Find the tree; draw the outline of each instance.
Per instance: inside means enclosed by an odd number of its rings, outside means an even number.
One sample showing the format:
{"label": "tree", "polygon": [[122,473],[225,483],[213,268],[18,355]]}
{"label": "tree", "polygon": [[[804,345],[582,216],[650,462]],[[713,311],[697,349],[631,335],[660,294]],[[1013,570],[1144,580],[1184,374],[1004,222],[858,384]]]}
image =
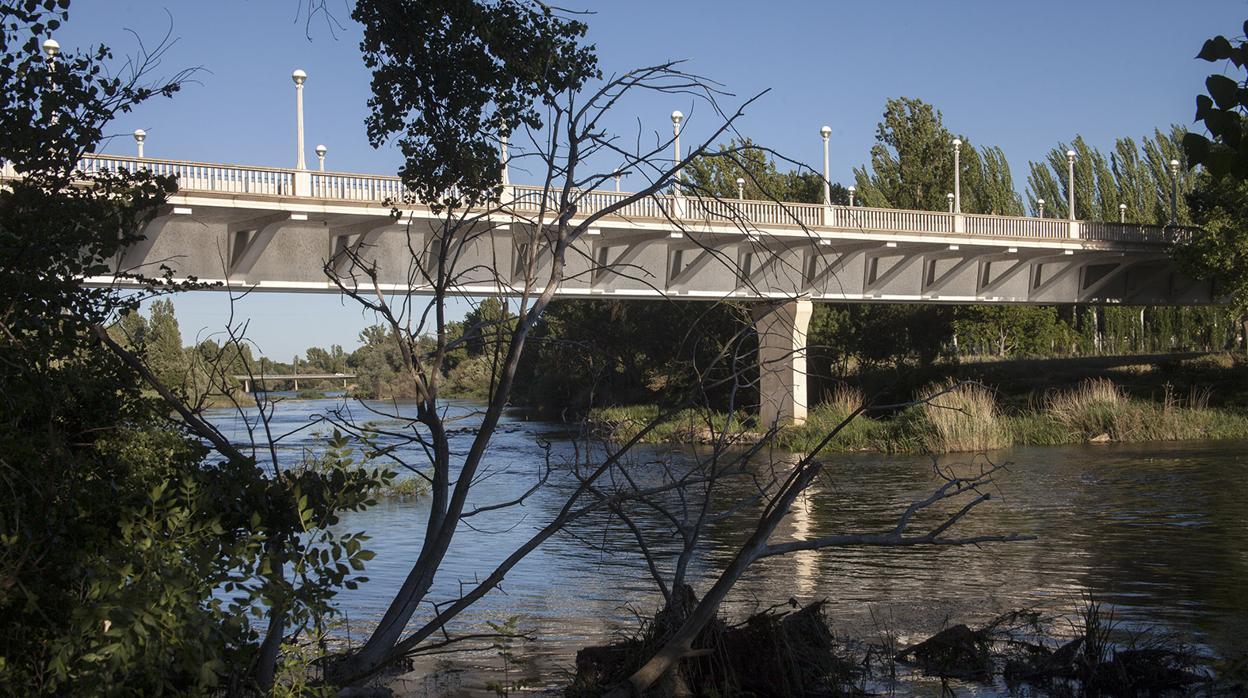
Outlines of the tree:
{"label": "tree", "polygon": [[[368,250],[349,249],[324,271],[340,290],[378,315],[402,358],[401,369],[415,391],[415,418],[370,405],[373,411],[408,428],[386,427],[387,453],[397,458],[408,445],[422,460],[403,464],[428,480],[430,501],[421,545],[405,579],[365,642],[331,664],[331,680],[355,681],[406,655],[440,651],[473,636],[451,635],[447,626],[499,585],[517,563],[553,536],[601,516],[628,517],[627,509],[666,495],[704,503],[702,525],[752,501],[763,507],[755,534],[700,602],[691,606],[680,592],[663,595],[673,632],[631,686],[643,692],[687,653],[687,638],[696,637],[718,610],[725,594],[756,559],[785,551],[760,546],[819,472],[818,449],[798,465],[773,459],[758,465],[744,458],[722,470],[710,463],[685,476],[638,479],[627,454],[673,410],[689,408],[706,415],[708,394],[727,391],[729,411],[736,411],[759,362],[751,329],[743,328],[717,347],[711,362],[692,366],[694,390],[626,443],[582,450],[564,464],[576,481],[557,492],[558,510],[533,526],[531,535],[447,599],[433,589],[458,532],[479,515],[504,516],[513,510],[546,485],[555,458],[533,473],[533,488],[506,502],[476,501],[473,487],[507,462],[490,456],[491,442],[517,383],[523,356],[569,272],[570,260],[587,261],[589,274],[624,275],[648,271],[587,255],[587,237],[608,217],[642,208],[660,213],[675,234],[714,253],[694,230],[705,222],[693,193],[715,208],[715,220],[744,234],[752,228],[731,204],[700,190],[669,197],[680,171],[700,157],[729,157],[711,146],[732,131],[751,100],[729,109],[715,85],[668,62],[599,78],[589,48],[580,44],[583,27],[552,8],[534,3],[426,3],[368,0],[356,5],[356,16],[365,23],[367,62],[387,79],[374,81],[374,106],[382,115],[374,139],[452,139],[406,150],[402,176],[414,189],[439,195],[429,203],[430,217],[404,230],[411,257],[406,279],[427,294],[422,304],[413,293],[391,299],[380,293],[378,265]],[[441,401],[447,360],[464,342],[446,318],[446,302],[469,285],[488,284],[511,296],[514,320],[493,354],[485,352],[493,380],[466,447],[450,447],[451,422]],[[619,134],[605,127],[614,108],[653,96],[690,98],[719,119],[679,163],[668,161],[674,138]],[[507,134],[509,162],[529,166],[541,189],[496,190],[498,162],[490,176],[476,176],[487,161],[451,164],[470,170],[459,174],[425,158],[428,153],[458,146],[459,131],[494,144]],[[496,233],[503,224],[517,254],[506,270],[459,267],[462,251]],[[499,47],[489,41],[499,6],[525,23],[534,11],[545,20],[537,31],[507,33],[514,46]],[[972,541],[942,537],[962,513],[938,530],[907,538],[905,525],[864,544],[960,544]],[[718,477],[741,477],[759,485],[747,502],[719,502],[714,482]],[[542,124],[498,124],[495,105],[542,106]],[[635,176],[644,185],[603,203],[600,190],[619,171]],[[504,54],[529,56],[533,65],[556,66],[559,80],[532,82],[531,66],[511,65]],[[947,483],[932,502],[965,495],[985,481],[974,477]],[[376,424],[354,422],[345,414],[335,417],[337,426],[367,440],[380,435]],[[434,102],[442,71],[455,70],[454,89]],[[474,61],[446,60],[465,49],[484,64],[484,80],[476,80]],[[795,550],[843,543],[844,539],[811,540]],[[751,452],[760,454],[776,436],[772,428]],[[486,105],[464,119],[455,104]],[[422,605],[435,609],[429,617],[415,617]],[[733,260],[722,261],[738,277],[742,271]],[[410,25],[391,21],[417,12]],[[453,196],[440,185],[457,183]],[[456,30],[449,46],[445,26]]]}
{"label": "tree", "polygon": [[[1207,172],[1189,199],[1199,230],[1178,247],[1178,259],[1194,276],[1214,282],[1216,291],[1227,295],[1241,313],[1248,310],[1248,275],[1245,270],[1248,259],[1248,228],[1244,216],[1248,209],[1248,141],[1245,135],[1248,94],[1244,82],[1222,74],[1211,74],[1206,81],[1207,94],[1197,95],[1195,120],[1204,124],[1210,137],[1190,132],[1182,141],[1190,167],[1202,166]],[[1248,71],[1248,41],[1240,39],[1232,41],[1220,35],[1206,41],[1197,55],[1199,59],[1211,62],[1229,62],[1237,73]]]}
{"label": "tree", "polygon": [[[334,532],[340,510],[364,507],[379,474],[352,466],[342,447],[314,467],[266,470],[210,426],[168,379],[179,374],[182,351],[171,305],[155,302],[150,322],[136,315],[140,304],[195,285],[127,275],[141,291],[84,287],[81,279],[109,274],[112,260],[132,243],[176,188],[176,181],[144,171],[79,172],[79,160],[97,147],[114,118],[156,96],[172,96],[188,73],[148,84],[164,45],[117,62],[103,45],[84,52],[66,47],[49,59],[41,51],[42,40],[65,24],[69,2],[0,1],[0,157],[8,177],[0,191],[0,397],[0,476],[7,490],[0,502],[0,686],[20,695],[197,693],[264,690],[270,686],[282,643],[326,619],[333,592],[356,576],[336,563],[359,565],[368,555],[356,534]],[[138,346],[159,348],[149,365]]]}
{"label": "tree", "polygon": [[[797,203],[823,203],[823,177],[816,173],[796,166],[781,172],[778,167],[773,153],[748,138],[733,138],[726,144],[721,144],[714,155],[692,158],[686,171],[690,191],[733,200],[740,192],[747,200],[774,200]],[[831,202],[836,205],[848,205],[848,191],[840,183],[830,183]],[[738,190],[737,179],[742,179],[742,190]]]}
{"label": "tree", "polygon": [[[1132,138],[1119,138],[1108,157],[1078,136],[1070,144],[1060,143],[1049,152],[1043,162],[1029,164],[1029,199],[1033,212],[1038,212],[1038,199],[1045,199],[1045,211],[1059,218],[1068,216],[1068,162],[1066,152],[1075,151],[1075,201],[1077,217],[1087,220],[1116,221],[1120,218],[1119,204],[1126,204],[1125,218],[1127,222],[1163,225],[1169,224],[1172,180],[1171,160],[1184,160],[1180,143],[1186,131],[1181,126],[1174,125],[1167,134],[1158,129],[1138,146]],[[1185,198],[1194,185],[1194,177],[1182,168],[1177,176],[1178,192],[1177,220],[1181,224],[1191,223]]]}
{"label": "tree", "polygon": [[[941,112],[921,100],[904,97],[887,101],[882,119],[877,126],[876,143],[872,148],[870,167],[855,168],[856,187],[863,205],[873,207],[944,211],[948,206],[948,195],[954,188],[953,134],[943,126]],[[1008,163],[1001,148],[986,148],[982,153],[961,135],[962,211],[969,213],[994,213],[1002,215],[1022,215],[1021,202],[1014,190]]]}

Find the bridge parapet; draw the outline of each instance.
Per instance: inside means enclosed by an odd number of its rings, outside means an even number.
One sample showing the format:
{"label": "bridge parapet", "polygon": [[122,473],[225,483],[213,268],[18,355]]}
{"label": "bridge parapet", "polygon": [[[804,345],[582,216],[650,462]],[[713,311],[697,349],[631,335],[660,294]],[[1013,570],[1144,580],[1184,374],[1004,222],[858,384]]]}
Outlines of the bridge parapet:
{"label": "bridge parapet", "polygon": [[[618,218],[665,220],[670,218],[711,223],[737,221],[759,226],[781,226],[936,235],[964,235],[989,238],[1051,240],[1075,239],[1146,244],[1168,244],[1191,233],[1178,227],[1124,223],[890,209],[734,199],[714,199],[689,196],[655,195],[632,203],[615,213]],[[82,159],[81,170],[89,175],[110,169],[148,170],[156,174],[176,177],[181,191],[310,198],[319,200],[384,204],[398,203],[402,208],[421,208],[405,190],[397,176],[308,171],[292,169],[92,154]],[[555,195],[538,187],[508,184],[506,194],[516,212],[539,212],[545,197]],[[588,215],[619,203],[630,193],[595,190],[579,192],[578,212]]]}

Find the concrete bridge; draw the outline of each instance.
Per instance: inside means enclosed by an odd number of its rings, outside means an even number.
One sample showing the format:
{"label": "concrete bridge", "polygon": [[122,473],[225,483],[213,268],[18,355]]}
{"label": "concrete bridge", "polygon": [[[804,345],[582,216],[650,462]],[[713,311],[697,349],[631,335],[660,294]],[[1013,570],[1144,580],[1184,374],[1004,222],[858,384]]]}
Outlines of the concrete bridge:
{"label": "concrete bridge", "polygon": [[[602,219],[572,248],[559,297],[756,301],[762,363],[762,420],[803,420],[806,412],[805,337],[814,302],[1195,304],[1211,302],[1210,286],[1185,276],[1168,257],[1167,244],[1187,233],[1179,228],[1108,222],[902,210],[657,195],[643,198]],[[390,202],[403,200],[404,190],[398,177],[91,154],[80,165],[84,173],[123,168],[176,176],[180,189],[143,232],[145,238],[116,259],[116,270],[157,274],[162,264],[174,270],[174,278],[220,283],[219,288],[290,292],[339,293],[325,266],[348,275],[351,254],[377,270],[379,292],[425,294],[432,290],[410,271],[437,258],[442,219],[425,205],[404,205],[396,221]],[[524,264],[533,236],[533,220],[547,194],[540,188],[507,184],[502,196],[510,215],[491,216],[484,228],[459,243],[457,292],[469,296],[514,295],[524,290]],[[623,192],[579,191],[576,216],[583,218],[630,195]],[[113,285],[119,280],[109,275],[86,280],[90,284]]]}
{"label": "concrete bridge", "polygon": [[240,381],[243,385],[244,392],[248,393],[252,392],[253,385],[264,385],[289,381],[293,383],[293,389],[299,391],[299,380],[342,380],[342,385],[344,389],[348,387],[348,381],[356,378],[356,374],[344,373],[308,373],[304,374],[288,374],[256,375],[242,374],[231,376],[236,380]]}

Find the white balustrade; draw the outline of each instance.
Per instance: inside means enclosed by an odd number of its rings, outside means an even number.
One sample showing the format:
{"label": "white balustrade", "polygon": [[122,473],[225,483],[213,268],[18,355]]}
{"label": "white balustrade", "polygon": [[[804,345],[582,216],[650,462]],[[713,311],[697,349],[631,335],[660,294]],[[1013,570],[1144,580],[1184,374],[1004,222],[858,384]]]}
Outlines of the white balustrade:
{"label": "white balustrade", "polygon": [[[856,231],[926,234],[961,234],[996,238],[1057,240],[1070,239],[1070,221],[1055,219],[937,212],[706,198],[690,196],[653,195],[631,202],[610,214],[623,219],[662,219],[673,218],[711,222],[743,222],[756,225],[820,227]],[[94,154],[83,157],[78,169],[89,176],[108,170],[149,171],[157,175],[176,177],[182,191],[294,196],[295,170]],[[398,177],[360,174],[311,172],[311,198],[377,203],[411,201]],[[1192,231],[1173,227],[1107,222],[1079,222],[1082,239],[1109,242],[1165,243],[1188,238]],[[511,184],[509,206],[518,212],[538,213],[544,201],[547,212],[557,211],[561,190]],[[609,191],[574,190],[572,194],[580,217],[603,211],[628,199],[632,194]],[[7,165],[1,176],[16,176]],[[961,218],[961,226],[955,230],[955,220]]]}
{"label": "white balustrade", "polygon": [[942,212],[912,211],[894,209],[836,206],[830,208],[827,226],[851,230],[918,233],[949,234],[954,232],[954,214]]}
{"label": "white balustrade", "polygon": [[964,216],[966,234],[1014,238],[1049,239],[1068,239],[1070,235],[1070,225],[1068,220],[970,214]]}

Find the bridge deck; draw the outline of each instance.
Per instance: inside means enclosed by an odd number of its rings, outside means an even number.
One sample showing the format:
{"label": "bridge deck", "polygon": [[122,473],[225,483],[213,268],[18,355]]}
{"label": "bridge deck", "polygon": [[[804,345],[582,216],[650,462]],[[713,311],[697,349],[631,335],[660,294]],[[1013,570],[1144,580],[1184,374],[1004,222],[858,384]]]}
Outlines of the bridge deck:
{"label": "bridge deck", "polygon": [[[641,197],[602,217],[569,248],[559,296],[592,297],[765,300],[802,297],[820,301],[856,302],[1189,304],[1212,302],[1210,285],[1185,276],[1169,257],[1167,246],[1190,232],[1180,228],[1135,224],[656,195]],[[434,259],[444,243],[441,219],[427,206],[412,202],[397,177],[90,154],[80,167],[86,173],[123,168],[177,177],[180,189],[144,231],[145,238],[118,258],[116,269],[158,276],[161,265],[173,269],[175,277],[218,283],[220,289],[340,293],[327,268],[348,284],[366,289],[373,281],[358,272],[362,266],[375,271],[377,289],[384,293],[429,293]],[[525,271],[536,245],[539,277],[551,263],[536,213],[556,207],[542,188],[510,184],[502,192],[506,210],[452,240],[457,269],[454,291],[466,295],[516,295],[526,287]],[[576,221],[625,201],[631,193],[577,190]],[[109,275],[86,280],[93,284],[129,283]],[[392,217],[392,203],[404,211],[400,221]]]}

